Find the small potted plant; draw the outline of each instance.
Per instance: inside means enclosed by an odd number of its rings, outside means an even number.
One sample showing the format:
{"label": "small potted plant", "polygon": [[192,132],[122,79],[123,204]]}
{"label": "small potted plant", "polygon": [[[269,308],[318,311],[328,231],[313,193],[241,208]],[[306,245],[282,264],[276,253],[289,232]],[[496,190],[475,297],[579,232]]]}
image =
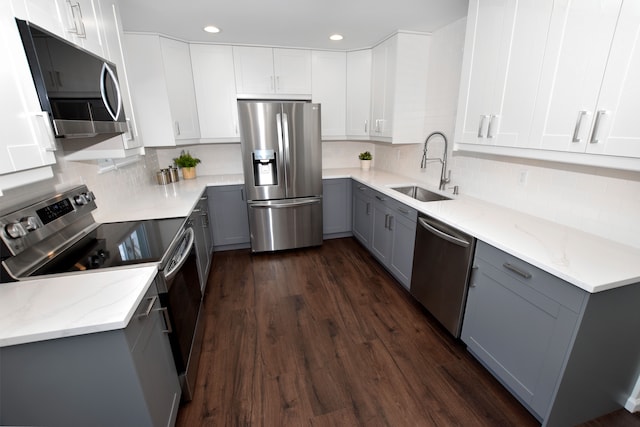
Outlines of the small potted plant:
{"label": "small potted plant", "polygon": [[173,159],[176,166],[182,169],[182,174],[184,179],[194,179],[196,176],[196,170],[195,168],[197,164],[201,163],[200,159],[192,157],[188,151],[186,152],[182,150],[179,157]]}
{"label": "small potted plant", "polygon": [[359,154],[361,169],[366,171],[370,169],[372,157],[371,153],[368,151],[366,151]]}

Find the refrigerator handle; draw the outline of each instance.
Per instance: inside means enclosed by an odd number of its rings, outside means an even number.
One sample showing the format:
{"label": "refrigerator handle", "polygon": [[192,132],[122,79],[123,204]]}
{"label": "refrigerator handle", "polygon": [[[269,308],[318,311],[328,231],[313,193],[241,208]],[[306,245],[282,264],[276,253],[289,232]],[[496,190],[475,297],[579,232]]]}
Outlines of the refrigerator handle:
{"label": "refrigerator handle", "polygon": [[[287,183],[287,176],[286,165],[287,159],[285,147],[283,139],[283,131],[282,114],[277,112],[276,117],[276,123],[278,142],[279,157],[278,162],[278,168],[284,175],[284,182]],[[280,185],[280,178],[278,178],[278,185]]]}
{"label": "refrigerator handle", "polygon": [[288,114],[283,112],[282,117],[282,125],[284,144],[284,159],[285,165],[284,169],[284,174],[287,191],[288,192],[291,187],[290,176],[290,172],[289,168],[291,159],[290,158],[290,142],[289,137]]}

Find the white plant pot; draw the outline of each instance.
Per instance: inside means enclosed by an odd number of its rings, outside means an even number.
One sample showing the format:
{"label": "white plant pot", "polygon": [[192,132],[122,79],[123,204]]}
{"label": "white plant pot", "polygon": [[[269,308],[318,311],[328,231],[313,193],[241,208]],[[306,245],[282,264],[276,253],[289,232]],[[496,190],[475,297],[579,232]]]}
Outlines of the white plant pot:
{"label": "white plant pot", "polygon": [[360,165],[362,170],[368,171],[370,169],[371,165],[371,160],[360,160]]}

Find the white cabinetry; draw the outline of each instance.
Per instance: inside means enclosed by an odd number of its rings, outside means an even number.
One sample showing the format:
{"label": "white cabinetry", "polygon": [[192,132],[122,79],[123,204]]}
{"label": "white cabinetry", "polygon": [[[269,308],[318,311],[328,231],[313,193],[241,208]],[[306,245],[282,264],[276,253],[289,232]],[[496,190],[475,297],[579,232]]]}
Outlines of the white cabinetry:
{"label": "white cabinetry", "polygon": [[371,103],[371,74],[372,54],[371,49],[347,52],[347,74],[346,78],[347,82],[346,104],[346,132],[348,137],[354,139],[363,139],[369,136],[369,126]]}
{"label": "white cabinetry", "polygon": [[[0,190],[14,186],[16,182],[8,178],[5,174],[37,168],[55,163],[55,156],[51,151],[55,150],[55,143],[48,115],[42,112],[14,17],[12,6],[0,8],[0,49],[4,54],[3,65],[0,69],[0,92],[2,96],[0,103],[0,126],[4,132],[0,142]],[[37,180],[39,175],[48,177],[52,175],[50,167],[45,169],[43,174],[31,173],[32,179]]]}
{"label": "white cabinetry", "polygon": [[423,141],[425,134],[425,123],[427,112],[427,85],[430,41],[430,36],[417,34],[403,33],[398,33],[374,48],[372,54],[372,74],[370,139],[394,143],[418,143]]}
{"label": "white cabinetry", "polygon": [[271,97],[309,99],[311,98],[311,51],[298,49],[283,49],[256,47],[234,46],[233,50],[235,69],[236,88],[239,97],[257,97],[267,98]]}
{"label": "white cabinetry", "polygon": [[528,0],[517,2],[502,0],[474,1],[470,3],[455,140],[457,149],[635,170],[640,170],[640,123],[636,118],[640,102],[640,4],[621,0],[572,2],[568,0]]}
{"label": "white cabinetry", "polygon": [[200,127],[201,142],[239,142],[238,115],[232,47],[219,45],[190,44],[190,49],[193,72],[193,76]]}
{"label": "white cabinetry", "polygon": [[346,52],[312,51],[312,101],[321,104],[321,134],[323,140],[340,139],[345,139],[346,93]]}
{"label": "white cabinetry", "polygon": [[144,138],[144,146],[172,146],[197,142],[199,135],[199,127],[189,48],[187,44],[155,35],[124,34],[126,59],[129,67],[132,96],[137,114],[139,128]]}
{"label": "white cabinetry", "polygon": [[573,2],[561,1],[555,9],[547,43],[547,51],[541,80],[540,99],[536,112],[532,136],[533,147],[537,142],[540,148],[545,149],[617,156],[640,157],[640,123],[637,118],[640,105],[640,3],[615,0],[606,2]]}
{"label": "white cabinetry", "polygon": [[527,0],[516,2],[505,0],[495,0],[481,1],[476,0],[470,2],[457,122],[456,135],[457,142],[526,147],[535,103],[539,76],[542,65],[547,31],[554,0]]}

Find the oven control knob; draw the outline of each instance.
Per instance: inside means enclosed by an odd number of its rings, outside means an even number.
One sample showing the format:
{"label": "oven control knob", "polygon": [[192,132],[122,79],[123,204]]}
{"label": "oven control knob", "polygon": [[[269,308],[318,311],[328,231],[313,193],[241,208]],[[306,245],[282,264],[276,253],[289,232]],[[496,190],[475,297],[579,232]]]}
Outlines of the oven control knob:
{"label": "oven control knob", "polygon": [[35,217],[26,217],[22,219],[21,218],[20,223],[28,233],[35,230],[39,228],[39,225]]}
{"label": "oven control knob", "polygon": [[8,236],[12,239],[17,239],[26,236],[27,232],[27,231],[21,222],[14,222],[16,223],[7,224],[5,227],[5,231]]}
{"label": "oven control knob", "polygon": [[84,194],[79,194],[75,196],[74,197],[74,201],[76,205],[80,206],[85,205],[90,202],[87,200],[86,193],[82,193]]}

